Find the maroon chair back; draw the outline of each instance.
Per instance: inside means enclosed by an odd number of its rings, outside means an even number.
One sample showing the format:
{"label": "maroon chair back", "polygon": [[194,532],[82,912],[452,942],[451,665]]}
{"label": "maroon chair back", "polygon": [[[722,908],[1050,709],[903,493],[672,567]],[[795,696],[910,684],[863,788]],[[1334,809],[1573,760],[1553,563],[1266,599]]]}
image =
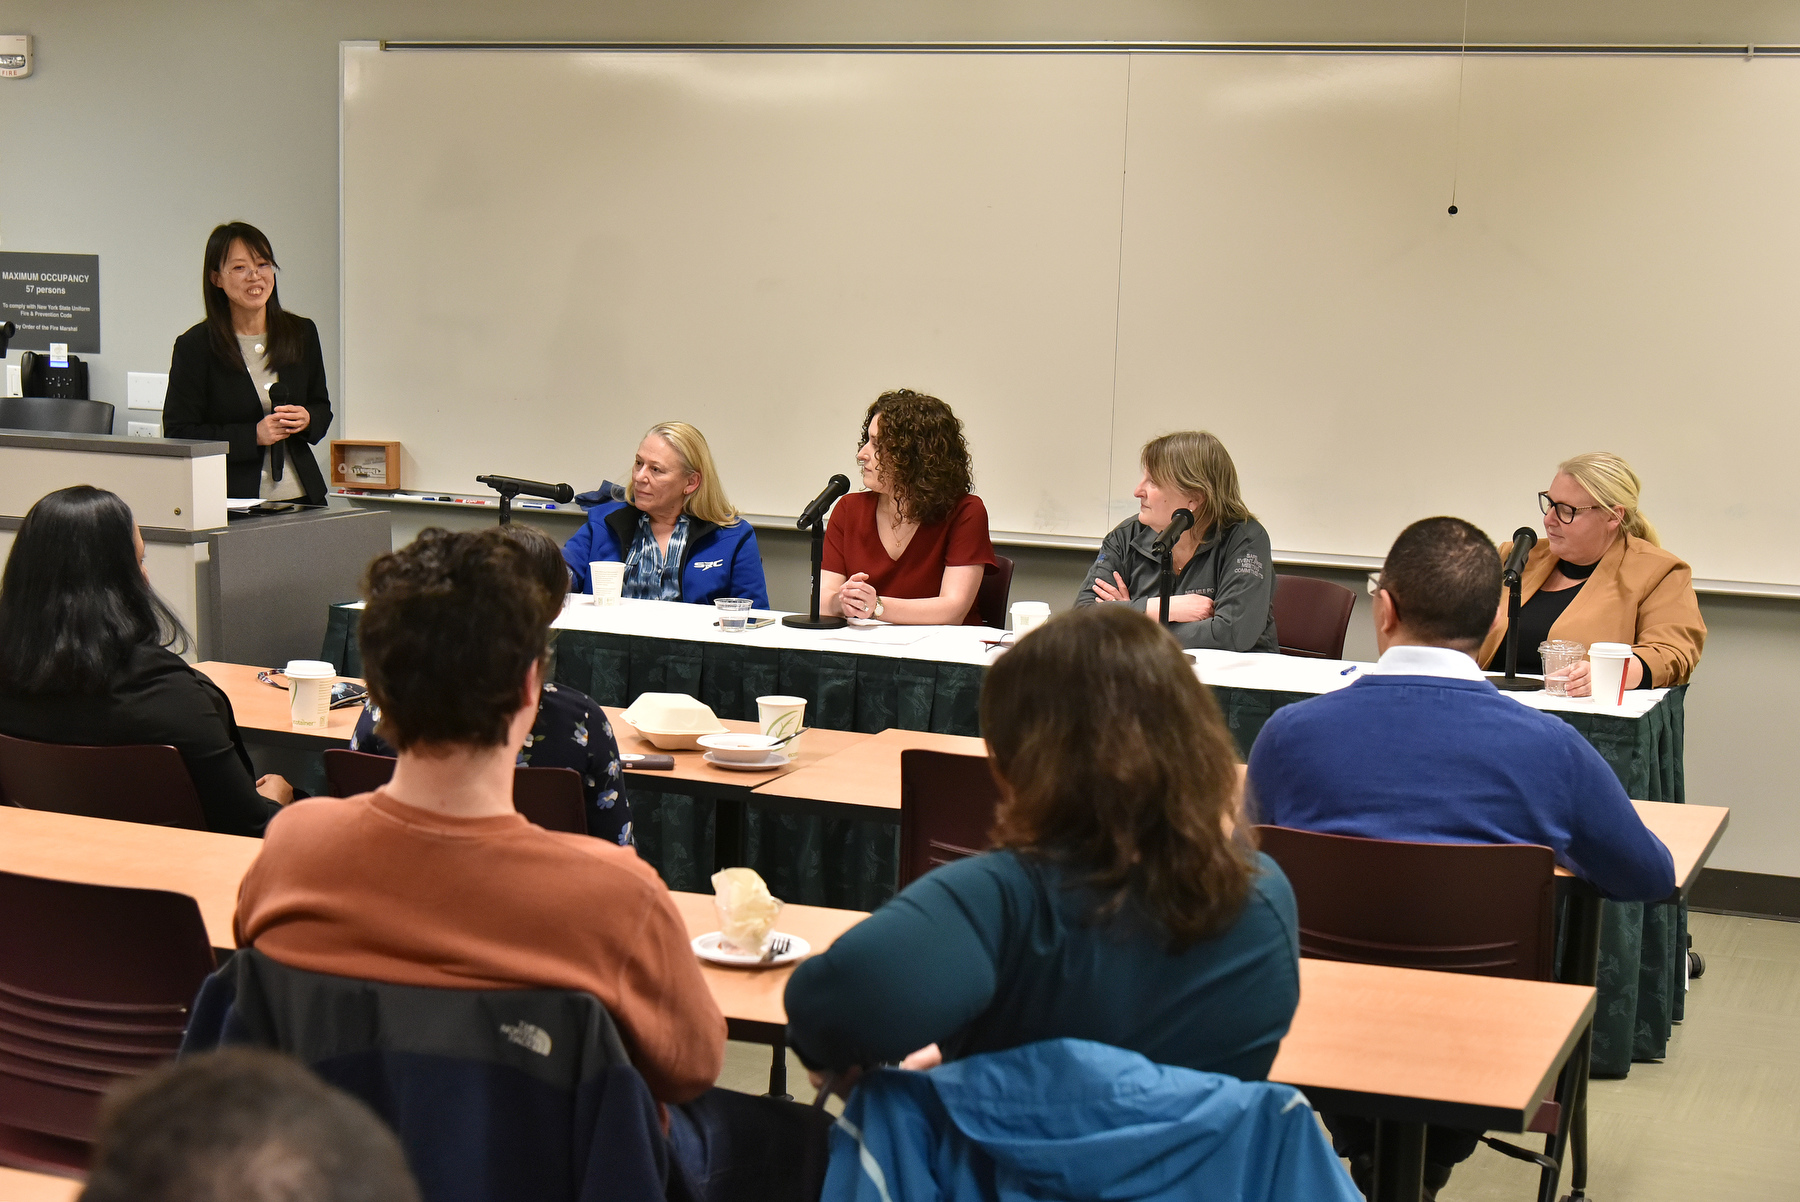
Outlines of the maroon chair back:
{"label": "maroon chair back", "polygon": [[85,1171],[101,1093],[118,1077],[138,1075],[175,1055],[187,1024],[190,1004],[215,963],[204,923],[193,898],[164,891],[80,884],[0,872],[0,1073],[0,1165],[68,1174]]}
{"label": "maroon chair back", "polygon": [[581,773],[567,767],[517,767],[514,778],[514,806],[528,820],[548,830],[587,834],[586,802]]}
{"label": "maroon chair back", "polygon": [[1259,825],[1261,848],[1283,868],[1298,902],[1301,954],[1308,957],[1546,981],[1554,977],[1555,860],[1551,849],[1542,846],[1397,842]]}
{"label": "maroon chair back", "polygon": [[1275,578],[1273,607],[1280,653],[1286,655],[1311,658],[1341,659],[1347,629],[1356,599],[1352,590],[1330,582],[1309,577],[1277,574]]}
{"label": "maroon chair back", "polygon": [[[514,806],[532,822],[546,829],[587,834],[586,803],[581,774],[570,768],[522,767],[514,769]],[[330,749],[322,753],[328,786],[333,796],[346,797],[376,790],[391,780],[395,764],[394,758],[341,749]]]}
{"label": "maroon chair back", "polygon": [[988,837],[1001,796],[986,758],[911,748],[901,753],[902,794],[898,878],[901,888],[941,864],[981,854],[989,846]]}
{"label": "maroon chair back", "polygon": [[26,808],[205,831],[205,816],[191,776],[175,747],[150,745],[84,746],[41,743],[0,735],[0,794],[10,804]]}
{"label": "maroon chair back", "polygon": [[976,599],[977,613],[984,625],[1003,630],[1007,629],[1010,588],[1014,572],[1014,561],[1006,556],[995,554],[996,569],[984,574]]}

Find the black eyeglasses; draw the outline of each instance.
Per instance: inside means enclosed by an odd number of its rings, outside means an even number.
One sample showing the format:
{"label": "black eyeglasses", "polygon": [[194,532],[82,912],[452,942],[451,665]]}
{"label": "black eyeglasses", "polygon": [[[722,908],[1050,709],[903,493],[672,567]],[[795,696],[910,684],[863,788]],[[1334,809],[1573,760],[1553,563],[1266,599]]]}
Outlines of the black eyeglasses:
{"label": "black eyeglasses", "polygon": [[1580,507],[1552,501],[1547,492],[1541,492],[1537,494],[1540,506],[1540,512],[1547,515],[1554,510],[1559,521],[1563,524],[1573,523],[1578,512],[1608,508],[1606,506],[1596,505]]}

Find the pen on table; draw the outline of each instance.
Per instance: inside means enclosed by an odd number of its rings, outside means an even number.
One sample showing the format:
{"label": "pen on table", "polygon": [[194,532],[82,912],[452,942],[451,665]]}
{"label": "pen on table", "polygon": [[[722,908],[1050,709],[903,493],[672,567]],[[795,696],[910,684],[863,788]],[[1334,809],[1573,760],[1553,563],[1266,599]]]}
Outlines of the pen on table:
{"label": "pen on table", "polygon": [[1359,665],[1355,664],[1351,664],[1350,666],[1340,671],[1339,676],[1347,676],[1359,671]]}

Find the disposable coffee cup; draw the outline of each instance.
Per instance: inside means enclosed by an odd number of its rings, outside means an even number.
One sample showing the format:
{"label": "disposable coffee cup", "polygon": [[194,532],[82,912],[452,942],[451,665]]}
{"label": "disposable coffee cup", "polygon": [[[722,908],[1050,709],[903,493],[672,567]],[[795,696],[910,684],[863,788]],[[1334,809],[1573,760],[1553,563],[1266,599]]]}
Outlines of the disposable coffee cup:
{"label": "disposable coffee cup", "polygon": [[1626,669],[1633,654],[1630,644],[1598,642],[1588,647],[1588,657],[1591,667],[1591,685],[1593,698],[1597,704],[1613,707],[1622,706],[1625,689]]}
{"label": "disposable coffee cup", "polygon": [[1575,664],[1586,658],[1586,646],[1580,643],[1566,640],[1548,640],[1539,645],[1539,651],[1545,682],[1545,691],[1548,696],[1567,697],[1567,680],[1556,675],[1565,672]]}
{"label": "disposable coffee cup", "polygon": [[595,561],[590,563],[590,574],[594,604],[614,607],[621,603],[625,564],[619,561]]}
{"label": "disposable coffee cup", "polygon": [[801,697],[772,695],[757,698],[760,732],[765,735],[778,738],[786,738],[803,730],[806,699]]}
{"label": "disposable coffee cup", "polygon": [[1049,619],[1050,609],[1048,603],[1037,601],[1017,601],[1010,606],[1011,628],[1015,634],[1023,635]]}
{"label": "disposable coffee cup", "polygon": [[297,729],[310,730],[322,730],[328,727],[331,689],[336,679],[336,669],[332,663],[324,661],[294,660],[287,663],[285,670],[290,692],[290,714],[292,726]]}

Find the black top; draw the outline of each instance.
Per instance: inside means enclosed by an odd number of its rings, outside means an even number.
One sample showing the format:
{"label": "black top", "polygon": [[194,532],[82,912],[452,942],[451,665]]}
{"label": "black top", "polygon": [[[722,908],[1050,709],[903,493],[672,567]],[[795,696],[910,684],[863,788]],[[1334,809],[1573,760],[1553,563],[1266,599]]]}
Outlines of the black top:
{"label": "black top", "polygon": [[[1538,646],[1550,637],[1550,629],[1581,591],[1582,583],[1578,582],[1573,587],[1554,591],[1540,589],[1520,607],[1518,626],[1517,674],[1541,675],[1542,664]],[[1504,672],[1506,664],[1504,640],[1487,670]]]}
{"label": "black top", "polygon": [[[582,776],[587,807],[588,834],[624,846],[634,846],[630,805],[624,792],[622,770],[615,738],[603,709],[577,689],[548,683],[543,686],[536,719],[516,762],[519,767],[572,768]],[[349,745],[355,750],[392,757],[395,750],[374,732],[380,710],[366,701]]]}
{"label": "black top", "polygon": [[834,1069],[889,1062],[936,1041],[947,1060],[1063,1037],[1093,1040],[1138,1052],[1156,1062],[1256,1080],[1265,1079],[1299,1000],[1297,914],[1292,889],[1278,866],[1265,855],[1241,913],[1224,930],[1179,952],[1170,952],[1161,928],[1132,903],[1108,921],[1095,921],[1096,894],[1069,881],[1057,865],[1000,850],[935,868],[794,971],[785,992],[790,1044],[807,1064]]}
{"label": "black top", "polygon": [[310,503],[323,504],[327,485],[310,449],[327,435],[332,418],[320,341],[313,321],[295,317],[303,325],[303,353],[299,362],[270,369],[278,378],[269,395],[273,404],[303,405],[312,417],[307,429],[268,448],[257,445],[255,428],[265,415],[248,369],[241,364],[227,364],[213,352],[207,323],[199,323],[182,334],[174,344],[164,411],[164,430],[167,437],[227,441],[227,495],[236,499],[259,496],[265,453],[279,449],[286,470],[295,471]]}
{"label": "black top", "polygon": [[72,745],[172,745],[179,751],[196,786],[209,831],[259,837],[267,821],[280,807],[255,791],[256,775],[239,733],[229,700],[222,690],[167,649],[147,644],[136,648],[105,694],[97,696],[27,696],[0,690],[0,733],[32,741]]}

